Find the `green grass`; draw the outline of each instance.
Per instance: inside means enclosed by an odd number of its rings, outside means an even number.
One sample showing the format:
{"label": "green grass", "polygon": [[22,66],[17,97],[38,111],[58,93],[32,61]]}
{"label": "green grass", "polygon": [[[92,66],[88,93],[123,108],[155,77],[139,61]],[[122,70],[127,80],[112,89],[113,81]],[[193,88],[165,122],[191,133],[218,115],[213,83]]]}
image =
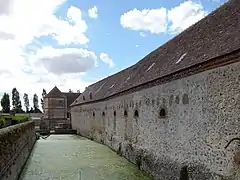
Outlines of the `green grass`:
{"label": "green grass", "polygon": [[6,118],[12,118],[12,125],[22,123],[28,121],[29,121],[29,117],[27,116],[20,116],[6,115],[2,115],[0,120],[5,127],[6,122]]}

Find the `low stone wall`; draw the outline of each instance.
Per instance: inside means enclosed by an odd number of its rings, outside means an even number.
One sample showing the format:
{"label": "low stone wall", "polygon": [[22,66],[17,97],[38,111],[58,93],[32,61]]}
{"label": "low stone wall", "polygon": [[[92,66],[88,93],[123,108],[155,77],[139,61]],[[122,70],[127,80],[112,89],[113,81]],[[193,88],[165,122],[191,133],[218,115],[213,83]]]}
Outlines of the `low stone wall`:
{"label": "low stone wall", "polygon": [[9,180],[9,179],[13,180],[17,179],[20,174],[23,167],[28,158],[35,143],[36,139],[34,124],[34,122],[30,121],[25,123],[19,124],[5,128],[1,129],[0,132],[0,179],[3,180]]}

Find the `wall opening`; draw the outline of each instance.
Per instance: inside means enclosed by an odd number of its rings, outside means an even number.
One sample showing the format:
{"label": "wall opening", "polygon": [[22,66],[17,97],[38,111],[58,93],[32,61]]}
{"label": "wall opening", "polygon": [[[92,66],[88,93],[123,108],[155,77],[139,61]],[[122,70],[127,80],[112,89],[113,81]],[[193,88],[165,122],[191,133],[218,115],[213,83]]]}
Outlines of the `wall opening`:
{"label": "wall opening", "polygon": [[182,98],[182,103],[185,104],[189,104],[189,101],[188,94],[184,94]]}
{"label": "wall opening", "polygon": [[135,118],[138,118],[139,117],[139,113],[138,110],[135,110],[134,115]]}
{"label": "wall opening", "polygon": [[159,113],[159,117],[161,118],[165,118],[166,116],[166,110],[163,108],[162,108]]}
{"label": "wall opening", "polygon": [[85,96],[83,96],[83,100],[85,101]]}
{"label": "wall opening", "polygon": [[90,99],[92,99],[92,93],[89,94]]}
{"label": "wall opening", "polygon": [[124,117],[127,117],[128,115],[127,111],[125,109],[124,113]]}
{"label": "wall opening", "polygon": [[113,126],[114,133],[116,136],[116,111],[114,111],[114,115]]}
{"label": "wall opening", "polygon": [[105,116],[105,112],[102,112],[102,116]]}
{"label": "wall opening", "polygon": [[93,112],[93,117],[95,117],[95,112]]}

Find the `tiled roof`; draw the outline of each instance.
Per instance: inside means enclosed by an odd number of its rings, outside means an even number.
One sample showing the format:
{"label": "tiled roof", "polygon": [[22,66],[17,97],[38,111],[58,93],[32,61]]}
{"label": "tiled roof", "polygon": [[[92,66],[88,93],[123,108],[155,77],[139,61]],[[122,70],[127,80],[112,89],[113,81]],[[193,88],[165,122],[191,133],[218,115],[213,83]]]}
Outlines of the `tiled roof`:
{"label": "tiled roof", "polygon": [[70,106],[74,101],[75,100],[76,100],[81,93],[67,92],[68,93],[64,92],[63,95],[66,96],[67,100],[67,105],[68,109]]}
{"label": "tiled roof", "polygon": [[67,102],[67,107],[71,107],[70,106],[74,101],[81,93],[67,92],[61,92],[56,86],[44,97],[47,98],[56,98],[63,97],[65,98],[66,96]]}
{"label": "tiled roof", "polygon": [[[197,23],[187,29],[172,39],[162,46],[152,52],[134,65],[89,86],[78,98],[72,105],[74,105],[97,100],[102,99],[123,91],[145,83],[168,75],[204,62],[214,58],[234,51],[240,48],[240,0],[230,0],[222,6]],[[90,99],[90,93],[92,93],[92,99]]]}
{"label": "tiled roof", "polygon": [[45,97],[47,98],[56,97],[64,97],[64,96],[60,90],[55,86]]}

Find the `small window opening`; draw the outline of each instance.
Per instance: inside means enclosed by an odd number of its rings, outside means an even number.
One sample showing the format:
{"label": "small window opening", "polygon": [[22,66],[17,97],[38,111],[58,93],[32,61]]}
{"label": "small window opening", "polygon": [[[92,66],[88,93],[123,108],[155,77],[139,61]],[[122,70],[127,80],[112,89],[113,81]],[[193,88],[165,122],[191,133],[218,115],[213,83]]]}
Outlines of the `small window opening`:
{"label": "small window opening", "polygon": [[114,118],[116,115],[116,111],[114,111]]}
{"label": "small window opening", "polygon": [[95,117],[95,112],[93,112],[93,117]]}
{"label": "small window opening", "polygon": [[102,116],[105,116],[105,112],[102,112]]}
{"label": "small window opening", "polygon": [[124,116],[127,117],[128,115],[127,111],[125,110],[124,112]]}
{"label": "small window opening", "polygon": [[139,113],[138,110],[135,110],[134,115],[135,118],[138,118],[139,117]]}
{"label": "small window opening", "polygon": [[83,96],[83,100],[85,101],[85,96]]}
{"label": "small window opening", "polygon": [[160,114],[160,118],[162,118],[166,117],[166,111],[163,107],[160,111],[159,116]]}
{"label": "small window opening", "polygon": [[89,94],[90,98],[91,100],[92,98],[92,93]]}

